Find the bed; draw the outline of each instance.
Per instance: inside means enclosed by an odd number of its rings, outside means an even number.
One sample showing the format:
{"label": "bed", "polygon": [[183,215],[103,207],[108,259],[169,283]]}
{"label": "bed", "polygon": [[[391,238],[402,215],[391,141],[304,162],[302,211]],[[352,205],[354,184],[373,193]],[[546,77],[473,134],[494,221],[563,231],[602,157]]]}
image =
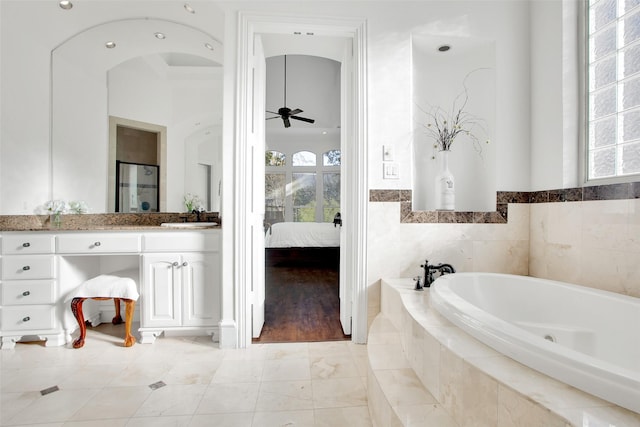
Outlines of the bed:
{"label": "bed", "polygon": [[281,222],[273,224],[266,224],[265,229],[265,236],[266,262],[268,266],[318,265],[335,266],[339,265],[340,227],[333,223],[289,222]]}

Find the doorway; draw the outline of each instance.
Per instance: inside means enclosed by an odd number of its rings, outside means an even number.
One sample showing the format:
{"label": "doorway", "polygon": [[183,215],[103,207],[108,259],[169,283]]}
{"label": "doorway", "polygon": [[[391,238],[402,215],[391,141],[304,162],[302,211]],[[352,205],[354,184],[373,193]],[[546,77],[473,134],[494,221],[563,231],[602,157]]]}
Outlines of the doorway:
{"label": "doorway", "polygon": [[341,62],[324,57],[294,54],[266,57],[265,88],[266,121],[265,126],[265,222],[266,226],[265,247],[265,323],[258,338],[253,330],[254,342],[306,342],[350,339],[350,331],[346,334],[340,320],[340,227],[333,219],[341,211]]}
{"label": "doorway", "polygon": [[[142,184],[141,188],[144,189],[145,197],[140,198],[133,203],[128,203],[127,212],[157,212],[166,211],[166,148],[167,128],[163,126],[109,115],[109,145],[108,168],[108,212],[123,212],[120,187],[122,177],[118,168],[120,163],[138,164],[142,168],[141,176],[149,177],[149,171],[156,174],[152,182]],[[130,192],[137,195],[140,191]],[[155,210],[150,210],[153,205]]]}
{"label": "doorway", "polygon": [[[341,306],[349,309],[347,314],[341,312],[341,321],[351,327],[352,341],[365,344],[367,331],[366,256],[367,195],[366,112],[366,22],[357,20],[339,20],[293,17],[280,17],[240,13],[239,57],[238,62],[238,85],[241,89],[238,95],[238,139],[235,147],[236,167],[235,174],[237,197],[234,204],[237,214],[233,229],[234,237],[239,240],[233,247],[237,268],[233,272],[237,313],[238,347],[247,347],[251,342],[253,323],[261,311],[253,309],[264,303],[264,294],[260,292],[260,275],[264,281],[264,137],[264,100],[260,98],[260,85],[265,82],[260,77],[260,60],[256,56],[256,40],[261,37],[265,39],[265,53],[276,55],[271,50],[283,49],[287,43],[269,44],[269,37],[285,40],[298,34],[306,34],[310,38],[297,53],[312,54],[308,50],[314,47],[324,52],[332,50],[326,42],[327,38],[344,42],[339,59],[350,61],[349,67],[343,67],[344,97],[342,113],[341,141],[350,141],[343,146],[345,158],[342,194],[348,195],[342,208],[343,228],[341,234],[341,261],[340,282],[348,285],[341,294]],[[229,318],[223,318],[222,326],[230,325]],[[255,180],[259,173],[262,177],[261,183]],[[316,32],[323,36],[312,39]],[[221,340],[222,347],[229,345]],[[305,26],[309,31],[301,31]]]}

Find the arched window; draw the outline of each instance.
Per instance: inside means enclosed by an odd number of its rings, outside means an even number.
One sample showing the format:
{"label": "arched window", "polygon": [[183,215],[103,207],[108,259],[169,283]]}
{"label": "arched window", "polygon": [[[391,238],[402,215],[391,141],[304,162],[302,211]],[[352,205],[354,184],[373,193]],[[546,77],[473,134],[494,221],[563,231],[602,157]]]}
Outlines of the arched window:
{"label": "arched window", "polygon": [[341,164],[341,151],[339,150],[331,150],[324,153],[323,154],[323,166],[340,166]]}
{"label": "arched window", "polygon": [[269,151],[269,150],[265,152],[265,166],[285,166],[286,162],[286,154],[276,151]]}
{"label": "arched window", "polygon": [[316,166],[316,159],[317,157],[315,153],[308,151],[300,151],[293,154],[292,159],[292,166],[296,167],[303,166]]}

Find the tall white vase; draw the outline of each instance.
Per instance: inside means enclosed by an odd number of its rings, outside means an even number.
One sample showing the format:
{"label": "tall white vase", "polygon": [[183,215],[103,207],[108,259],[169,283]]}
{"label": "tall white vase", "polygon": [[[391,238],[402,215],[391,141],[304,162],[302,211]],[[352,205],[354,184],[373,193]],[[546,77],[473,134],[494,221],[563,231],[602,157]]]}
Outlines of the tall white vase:
{"label": "tall white vase", "polygon": [[435,204],[436,210],[442,210],[451,211],[455,210],[455,182],[453,174],[449,171],[449,157],[450,151],[446,150],[437,152],[438,172],[435,178]]}

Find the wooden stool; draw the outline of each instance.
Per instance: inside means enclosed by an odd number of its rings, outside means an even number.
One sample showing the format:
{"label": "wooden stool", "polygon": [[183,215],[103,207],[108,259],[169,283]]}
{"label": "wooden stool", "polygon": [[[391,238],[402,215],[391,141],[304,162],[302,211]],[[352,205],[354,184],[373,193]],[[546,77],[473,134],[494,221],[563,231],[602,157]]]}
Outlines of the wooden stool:
{"label": "wooden stool", "polygon": [[86,327],[83,310],[83,304],[86,299],[101,300],[113,299],[115,306],[115,316],[112,320],[112,324],[116,325],[122,323],[120,304],[121,299],[125,304],[125,330],[124,347],[132,347],[136,341],[131,332],[131,326],[136,303],[139,296],[137,289],[137,280],[139,273],[137,269],[134,269],[107,274],[100,275],[84,282],[79,286],[70,294],[71,302],[71,309],[80,329],[80,335],[73,343],[73,348],[80,348],[84,346],[86,335]]}
{"label": "wooden stool", "polygon": [[[131,327],[133,315],[135,308],[136,301],[132,299],[118,298],[114,298],[116,314],[112,321],[112,325],[117,325],[122,323],[122,319],[120,311],[120,300],[124,301],[125,305],[125,330],[124,347],[130,347],[134,345],[136,341],[131,332]],[[80,328],[80,335],[73,343],[73,348],[80,348],[84,346],[86,335],[86,326],[82,306],[87,297],[74,297],[71,302],[71,308]],[[111,299],[110,297],[90,297],[94,300],[106,300]]]}

